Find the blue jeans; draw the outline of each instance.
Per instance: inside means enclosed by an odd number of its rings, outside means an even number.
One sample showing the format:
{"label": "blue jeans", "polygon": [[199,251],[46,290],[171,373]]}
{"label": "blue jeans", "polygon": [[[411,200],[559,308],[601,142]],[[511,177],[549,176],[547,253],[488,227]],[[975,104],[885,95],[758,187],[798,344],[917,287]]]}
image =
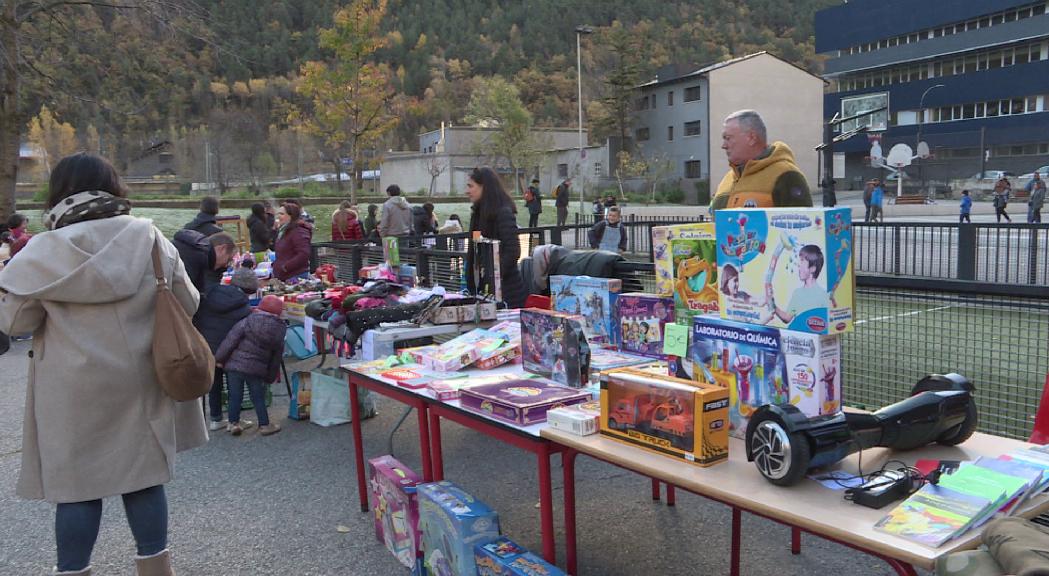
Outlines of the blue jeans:
{"label": "blue jeans", "polygon": [[227,371],[226,374],[228,382],[229,398],[228,414],[230,423],[239,422],[241,407],[243,400],[243,391],[246,384],[251,400],[254,405],[259,425],[264,426],[269,424],[268,414],[265,404],[264,385],[263,378],[235,371]]}
{"label": "blue jeans", "polygon": [[215,422],[220,422],[222,419],[222,392],[224,371],[216,366],[212,386],[208,394],[208,402],[210,415],[210,419]]}
{"label": "blue jeans", "polygon": [[[99,531],[102,512],[102,499],[73,503],[61,503],[57,505],[55,520],[55,530],[57,549],[57,571],[79,571],[89,567],[92,551]],[[167,548],[167,532],[168,514],[166,497],[163,484],[122,495],[126,515],[136,544],[138,556],[149,556],[157,554]]]}

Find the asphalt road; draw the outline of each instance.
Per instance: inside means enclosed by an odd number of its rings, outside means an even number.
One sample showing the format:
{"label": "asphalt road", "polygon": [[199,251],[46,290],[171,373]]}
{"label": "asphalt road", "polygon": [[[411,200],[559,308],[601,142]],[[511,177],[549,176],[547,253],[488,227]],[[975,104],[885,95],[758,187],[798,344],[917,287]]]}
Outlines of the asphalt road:
{"label": "asphalt road", "polygon": [[[220,432],[204,447],[179,455],[175,480],[167,486],[170,503],[170,544],[179,575],[408,575],[375,538],[370,515],[358,512],[350,427],[321,428],[310,423],[285,421],[286,397],[277,396],[270,414],[285,427],[279,435],[263,438],[252,433],[236,438]],[[578,518],[581,574],[607,576],[725,574],[728,568],[730,511],[725,506],[679,492],[676,508],[651,501],[649,481],[620,469],[582,457],[577,466]],[[0,575],[46,575],[54,562],[53,509],[46,503],[22,501],[13,496],[19,464],[27,343],[16,343],[8,354],[0,358]],[[534,456],[449,423],[444,423],[445,475],[499,511],[503,532],[530,549],[540,550],[540,541]],[[882,576],[891,572],[885,563],[847,548],[806,536],[801,556],[790,555],[788,528],[744,514],[743,573],[748,576],[781,576],[811,574],[847,574],[851,576]],[[103,524],[93,559],[96,575],[132,574],[134,548],[118,498],[106,500]],[[385,453],[386,437],[402,410],[398,403],[379,400],[379,417],[364,422],[365,452],[373,457]],[[412,419],[395,436],[394,451],[408,466],[419,469],[416,430]],[[554,458],[554,497],[559,500],[562,493],[559,460]],[[562,511],[557,505],[558,553],[563,564]]]}

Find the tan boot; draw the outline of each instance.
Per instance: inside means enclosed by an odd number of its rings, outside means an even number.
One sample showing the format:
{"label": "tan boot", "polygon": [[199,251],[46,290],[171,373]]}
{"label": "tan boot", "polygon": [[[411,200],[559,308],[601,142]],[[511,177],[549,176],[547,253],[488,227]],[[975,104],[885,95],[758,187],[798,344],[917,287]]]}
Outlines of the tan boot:
{"label": "tan boot", "polygon": [[135,561],[138,576],[174,576],[170,560],[170,552],[166,549],[161,552],[151,556],[136,556]]}
{"label": "tan boot", "polygon": [[53,572],[54,576],[91,576],[91,566],[79,571],[58,571],[56,566]]}

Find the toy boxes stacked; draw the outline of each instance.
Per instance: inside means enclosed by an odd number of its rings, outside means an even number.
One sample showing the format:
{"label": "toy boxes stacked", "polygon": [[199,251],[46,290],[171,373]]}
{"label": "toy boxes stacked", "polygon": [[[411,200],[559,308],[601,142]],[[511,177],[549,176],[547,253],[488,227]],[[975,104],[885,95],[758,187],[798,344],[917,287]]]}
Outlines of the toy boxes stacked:
{"label": "toy boxes stacked", "polygon": [[419,486],[419,529],[422,533],[422,547],[425,567],[430,574],[445,576],[471,576],[477,573],[474,551],[475,545],[488,543],[499,537],[500,531],[498,514],[482,502],[476,499],[451,482],[443,481]]}
{"label": "toy boxes stacked", "polygon": [[553,310],[565,313],[582,316],[584,320],[584,332],[590,344],[613,344],[613,309],[621,289],[621,280],[580,276],[555,275],[550,277],[550,290],[553,301]]}
{"label": "toy boxes stacked", "polygon": [[376,537],[392,552],[399,562],[410,568],[414,566],[420,542],[418,505],[416,499],[416,490],[422,479],[390,455],[369,459],[370,480]]}
{"label": "toy boxes stacked", "polygon": [[533,373],[570,387],[579,388],[589,384],[590,349],[584,331],[584,319],[580,316],[533,308],[520,310],[521,342],[524,370]]}

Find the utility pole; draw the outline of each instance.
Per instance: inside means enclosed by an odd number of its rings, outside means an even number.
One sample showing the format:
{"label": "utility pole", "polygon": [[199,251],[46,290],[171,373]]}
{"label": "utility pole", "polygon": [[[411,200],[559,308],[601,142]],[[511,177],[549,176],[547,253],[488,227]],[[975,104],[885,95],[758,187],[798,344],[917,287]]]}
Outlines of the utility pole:
{"label": "utility pole", "polygon": [[593,33],[593,29],[588,26],[581,25],[576,27],[577,47],[577,89],[578,111],[578,160],[577,160],[580,196],[579,197],[579,214],[584,213],[584,180],[582,167],[584,150],[583,123],[583,111],[581,81],[581,36],[585,34],[589,34]]}

